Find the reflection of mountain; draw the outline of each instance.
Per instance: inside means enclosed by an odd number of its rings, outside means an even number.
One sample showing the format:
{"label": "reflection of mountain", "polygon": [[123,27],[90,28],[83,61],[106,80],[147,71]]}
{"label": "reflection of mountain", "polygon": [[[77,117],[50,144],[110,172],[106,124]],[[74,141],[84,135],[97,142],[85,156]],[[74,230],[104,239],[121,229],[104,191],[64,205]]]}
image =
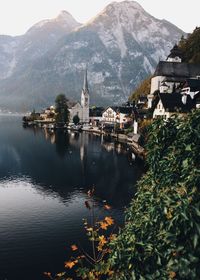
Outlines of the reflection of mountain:
{"label": "reflection of mountain", "polygon": [[[1,149],[0,158],[0,178],[12,176],[19,177],[23,176],[29,178],[33,184],[38,185],[45,192],[54,192],[65,200],[75,191],[80,191],[85,193],[94,185],[96,190],[96,194],[101,200],[105,199],[109,201],[117,207],[120,207],[121,203],[125,205],[134,191],[134,183],[141,173],[142,168],[137,164],[130,167],[126,151],[121,146],[122,152],[117,145],[118,152],[116,152],[116,145],[111,153],[107,152],[105,148],[101,145],[101,138],[97,136],[85,133],[72,135],[73,134],[57,133],[40,129],[25,129],[19,126],[22,124],[12,121],[8,122],[4,125],[0,122],[0,129],[4,132],[0,139],[0,148],[4,142],[12,153],[6,153],[6,149]],[[15,164],[16,159],[20,163],[14,172],[12,168]]]}

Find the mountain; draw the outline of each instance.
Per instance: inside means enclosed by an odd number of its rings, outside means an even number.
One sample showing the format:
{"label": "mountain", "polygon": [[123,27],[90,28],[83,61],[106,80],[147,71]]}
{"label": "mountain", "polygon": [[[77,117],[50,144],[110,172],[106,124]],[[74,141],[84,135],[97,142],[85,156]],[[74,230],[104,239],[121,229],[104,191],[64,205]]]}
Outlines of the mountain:
{"label": "mountain", "polygon": [[35,25],[23,36],[15,37],[0,37],[0,68],[2,75],[0,82],[0,88],[1,104],[22,110],[42,107],[51,104],[54,100],[56,95],[62,92],[72,99],[79,99],[82,86],[85,67],[87,66],[92,103],[100,105],[121,103],[126,100],[135,87],[146,77],[152,73],[159,59],[165,58],[171,48],[186,33],[165,20],[156,19],[145,11],[137,2],[130,1],[114,2],[107,6],[102,12],[82,26],[74,20],[71,15],[63,11],[56,19],[43,21]]}
{"label": "mountain", "polygon": [[36,24],[31,28],[22,36],[13,37],[9,36],[0,36],[0,67],[1,73],[0,80],[10,77],[16,71],[20,68],[25,68],[30,66],[30,62],[34,61],[42,56],[48,52],[57,42],[61,38],[69,33],[74,29],[80,25],[68,12],[62,11],[57,18],[49,20],[44,20]]}

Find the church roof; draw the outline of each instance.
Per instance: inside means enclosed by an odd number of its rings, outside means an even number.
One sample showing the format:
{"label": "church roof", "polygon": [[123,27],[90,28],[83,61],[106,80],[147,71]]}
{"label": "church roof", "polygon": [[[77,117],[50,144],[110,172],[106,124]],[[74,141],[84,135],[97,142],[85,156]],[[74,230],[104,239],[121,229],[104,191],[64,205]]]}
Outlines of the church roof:
{"label": "church roof", "polygon": [[69,101],[68,102],[68,108],[71,109],[75,107],[75,106],[78,107],[76,106],[81,106],[79,102]]}
{"label": "church roof", "polygon": [[189,78],[193,77],[200,76],[200,64],[185,63],[181,63],[165,61],[160,61],[157,66],[155,71],[154,76],[161,76],[172,77]]}

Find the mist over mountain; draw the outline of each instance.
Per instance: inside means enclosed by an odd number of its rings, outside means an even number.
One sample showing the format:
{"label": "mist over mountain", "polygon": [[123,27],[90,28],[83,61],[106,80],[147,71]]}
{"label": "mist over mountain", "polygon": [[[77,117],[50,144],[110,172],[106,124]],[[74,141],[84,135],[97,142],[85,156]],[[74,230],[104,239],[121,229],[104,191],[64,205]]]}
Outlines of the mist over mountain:
{"label": "mist over mountain", "polygon": [[135,87],[145,78],[152,73],[159,59],[165,59],[173,45],[179,41],[184,32],[168,21],[156,19],[145,11],[137,2],[130,1],[114,2],[107,6],[102,12],[85,24],[81,25],[67,11],[62,11],[58,17],[54,19],[41,21],[29,29],[24,35],[15,37],[7,36],[0,36],[0,91],[1,107],[22,111],[43,107],[53,103],[56,95],[62,92],[66,94],[70,99],[79,100],[82,86],[85,67],[88,67],[88,77],[92,103],[97,105],[118,104],[126,100]]}

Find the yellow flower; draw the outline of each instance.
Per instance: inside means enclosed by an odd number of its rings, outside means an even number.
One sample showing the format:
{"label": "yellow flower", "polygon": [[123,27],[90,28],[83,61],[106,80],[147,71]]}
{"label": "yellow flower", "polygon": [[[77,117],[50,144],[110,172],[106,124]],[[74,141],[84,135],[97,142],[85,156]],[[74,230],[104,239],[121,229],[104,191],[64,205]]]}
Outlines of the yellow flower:
{"label": "yellow flower", "polygon": [[103,246],[105,246],[103,245],[107,243],[106,239],[104,235],[100,235],[102,236],[99,236],[99,244]]}

